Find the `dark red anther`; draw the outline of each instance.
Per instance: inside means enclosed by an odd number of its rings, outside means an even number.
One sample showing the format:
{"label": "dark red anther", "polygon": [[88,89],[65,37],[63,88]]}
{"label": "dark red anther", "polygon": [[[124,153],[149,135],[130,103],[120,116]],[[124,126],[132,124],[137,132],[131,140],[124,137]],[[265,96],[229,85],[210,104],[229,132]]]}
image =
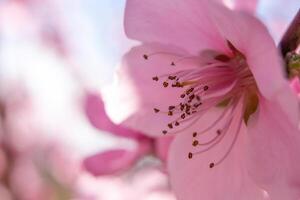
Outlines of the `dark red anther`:
{"label": "dark red anther", "polygon": [[163,86],[166,87],[168,87],[169,83],[167,82],[163,82]]}
{"label": "dark red anther", "polygon": [[160,79],[156,76],[157,77],[153,77],[152,80],[157,81]]}
{"label": "dark red anther", "polygon": [[196,146],[200,143],[196,140],[194,141],[193,141],[192,145],[195,146]]}
{"label": "dark red anther", "polygon": [[185,114],[184,112],[181,116],[182,119],[185,119]]}
{"label": "dark red anther", "polygon": [[154,107],[154,112],[157,113],[160,111],[159,109],[155,108]]}
{"label": "dark red anther", "polygon": [[149,56],[145,54],[144,53],[143,58],[146,60],[148,60]]}
{"label": "dark red anther", "polygon": [[167,109],[171,110],[175,109],[175,106],[169,106],[169,108]]}
{"label": "dark red anther", "polygon": [[171,130],[173,127],[172,123],[169,123],[168,126]]}

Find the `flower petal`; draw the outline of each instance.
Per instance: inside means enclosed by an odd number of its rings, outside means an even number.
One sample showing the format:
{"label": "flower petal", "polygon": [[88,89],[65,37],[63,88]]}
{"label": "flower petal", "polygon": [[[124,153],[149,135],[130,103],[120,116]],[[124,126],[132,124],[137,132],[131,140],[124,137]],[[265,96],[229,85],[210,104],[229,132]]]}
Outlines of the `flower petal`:
{"label": "flower petal", "polygon": [[259,109],[249,122],[246,147],[247,147],[247,152],[246,157],[249,174],[257,183],[267,191],[273,200],[288,199],[299,199],[300,195],[300,156],[299,158],[300,150],[300,133],[297,125],[291,123],[286,119],[286,115],[276,103],[260,99],[260,105]]}
{"label": "flower petal", "polygon": [[136,160],[138,156],[137,152],[123,149],[114,149],[112,150],[106,151],[89,157],[84,160],[83,164],[86,169],[91,173],[96,176],[104,175],[108,175],[120,172],[125,170],[131,167]]}
{"label": "flower petal", "polygon": [[[266,99],[279,101],[286,115],[294,124],[299,122],[299,113],[297,109],[298,103],[296,96],[293,96],[283,69],[283,63],[275,44],[268,31],[264,25],[253,16],[245,13],[233,12],[229,10],[225,7],[212,2],[211,6],[209,7],[215,23],[219,28],[220,33],[222,33],[223,37],[228,39],[234,46],[246,56],[247,62],[253,74],[260,92]],[[227,22],[231,21],[231,23]]]}
{"label": "flower petal", "polygon": [[143,132],[153,136],[162,136],[162,128],[166,127],[172,118],[165,114],[154,112],[154,108],[165,110],[167,110],[169,105],[177,105],[180,100],[181,89],[169,87],[167,89],[162,86],[161,82],[152,81],[152,77],[153,77],[178,71],[185,68],[194,67],[195,63],[190,62],[183,65],[175,66],[171,66],[171,63],[174,59],[174,55],[158,54],[148,58],[148,60],[143,59],[143,55],[148,55],[154,52],[168,52],[172,54],[184,54],[185,52],[174,47],[155,44],[146,44],[141,46],[135,47],[125,55],[122,64],[117,73],[118,77],[117,82],[111,87],[105,89],[102,93],[107,113],[115,123],[122,123],[127,126]]}
{"label": "flower petal", "polygon": [[98,129],[103,131],[107,131],[108,133],[113,134],[119,136],[130,138],[139,138],[143,137],[141,133],[134,131],[119,125],[114,124],[108,117],[104,109],[104,104],[100,96],[99,95],[89,92],[86,94],[85,101],[85,111],[88,118],[92,125]]}
{"label": "flower petal", "polygon": [[155,139],[155,155],[159,157],[162,161],[166,161],[167,159],[168,154],[169,150],[169,148],[173,140],[173,137],[161,137],[163,138],[159,138]]}
{"label": "flower petal", "polygon": [[273,40],[266,27],[257,19],[253,16],[246,13],[234,12],[219,4],[211,2],[209,5],[210,15],[222,36],[224,38],[231,42],[237,49],[245,55],[248,64],[256,80],[257,85],[263,96],[270,99],[279,90],[287,84],[283,67],[283,63],[280,55]]}
{"label": "flower petal", "polygon": [[193,54],[197,54],[204,49],[224,49],[224,41],[222,41],[214,25],[208,17],[209,15],[206,5],[208,1],[202,0],[203,1],[195,0],[166,0],[162,1],[154,0],[150,1],[146,0],[128,0],[126,5],[125,16],[125,31],[128,37],[137,40],[144,42],[157,42],[163,44],[173,44],[181,47]]}
{"label": "flower petal", "polygon": [[[169,157],[169,169],[172,187],[179,200],[193,200],[197,199],[214,200],[257,200],[268,199],[265,193],[249,179],[245,165],[243,161],[243,143],[246,132],[246,128],[243,126],[239,136],[228,157],[221,163],[211,169],[208,165],[217,159],[221,158],[229,147],[234,137],[234,131],[230,130],[221,143],[220,143],[212,149],[202,154],[194,155],[192,159],[188,159],[187,155],[189,151],[196,151],[193,148],[191,144],[192,138],[190,134],[181,134],[176,137],[171,146]],[[211,123],[219,115],[219,111],[215,110],[206,117],[206,123]],[[213,130],[205,134],[215,134]]]}
{"label": "flower petal", "polygon": [[257,7],[258,1],[259,0],[235,0],[234,3],[234,9],[246,11],[250,13],[255,13]]}

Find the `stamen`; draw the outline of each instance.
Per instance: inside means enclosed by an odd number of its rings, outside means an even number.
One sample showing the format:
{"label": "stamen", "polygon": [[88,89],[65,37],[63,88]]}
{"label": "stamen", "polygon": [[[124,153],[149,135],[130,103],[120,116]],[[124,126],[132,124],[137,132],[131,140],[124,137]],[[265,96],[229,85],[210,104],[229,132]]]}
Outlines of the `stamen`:
{"label": "stamen", "polygon": [[197,146],[199,144],[198,140],[194,140],[192,144],[193,146]]}
{"label": "stamen", "polygon": [[241,117],[238,127],[238,129],[236,130],[234,138],[229,148],[225,154],[219,161],[215,163],[215,167],[216,166],[222,163],[228,156],[232,150],[234,146],[235,142],[236,143],[238,136],[240,132],[241,126],[243,122],[242,118]]}
{"label": "stamen", "polygon": [[160,111],[159,109],[155,108],[154,107],[154,112],[157,113]]}
{"label": "stamen", "polygon": [[175,106],[169,106],[169,110],[171,110],[175,109]]}
{"label": "stamen", "polygon": [[168,87],[169,83],[167,82],[163,82],[163,86],[166,87]]}
{"label": "stamen", "polygon": [[[223,112],[211,124],[205,125],[204,130],[197,131],[192,133],[193,138],[192,145],[198,149],[194,152],[188,152],[188,158],[192,159],[194,155],[199,155],[212,149],[223,141],[224,137],[229,134],[229,131],[233,125],[233,121],[240,120],[237,128],[234,124],[234,137],[232,143],[221,158],[215,162],[209,163],[209,167],[213,168],[223,162],[230,153],[235,143],[243,121],[244,108],[243,107],[243,99],[246,93],[255,86],[255,80],[247,65],[245,56],[228,40],[227,44],[232,53],[228,55],[221,53],[212,54],[211,62],[205,61],[206,64],[195,68],[186,69],[159,76],[155,76],[151,79],[155,81],[163,80],[161,83],[164,88],[168,89],[169,85],[177,90],[182,90],[178,99],[180,100],[178,104],[166,106],[166,111],[154,108],[154,112],[170,116],[170,121],[165,125],[170,129],[162,130],[162,134],[176,134],[190,128],[210,109],[217,106],[226,100],[226,104],[222,104]],[[193,60],[200,59],[200,57],[182,55],[166,52],[154,52],[156,53],[142,55],[146,61],[152,56],[157,55],[170,55],[170,61],[167,65],[175,66],[182,61],[193,59]],[[214,133],[207,138],[200,139],[205,133]],[[224,123],[221,120],[226,119]],[[215,127],[220,125],[222,127]]]}
{"label": "stamen", "polygon": [[156,76],[152,78],[152,80],[157,81],[160,79]]}
{"label": "stamen", "polygon": [[143,58],[146,60],[148,60],[149,56],[145,54],[144,53]]}

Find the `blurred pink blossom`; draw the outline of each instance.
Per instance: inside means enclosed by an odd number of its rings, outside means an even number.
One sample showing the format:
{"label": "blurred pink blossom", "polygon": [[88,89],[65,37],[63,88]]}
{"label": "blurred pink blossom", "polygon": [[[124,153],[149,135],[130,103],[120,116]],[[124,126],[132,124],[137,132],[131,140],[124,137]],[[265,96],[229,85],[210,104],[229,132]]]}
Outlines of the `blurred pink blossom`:
{"label": "blurred pink blossom", "polygon": [[133,149],[118,148],[98,153],[85,159],[84,166],[92,173],[97,176],[104,175],[121,172],[129,169],[135,165],[137,161],[147,155],[153,154],[163,161],[166,160],[169,147],[170,142],[171,144],[172,137],[160,138],[154,139],[156,138],[149,137],[137,131],[134,131],[121,125],[117,125],[112,122],[108,117],[104,109],[103,101],[100,96],[92,93],[87,93],[85,104],[85,111],[88,118],[93,125],[98,129],[104,131],[122,138],[126,138],[132,140],[136,143],[136,147],[132,148]]}

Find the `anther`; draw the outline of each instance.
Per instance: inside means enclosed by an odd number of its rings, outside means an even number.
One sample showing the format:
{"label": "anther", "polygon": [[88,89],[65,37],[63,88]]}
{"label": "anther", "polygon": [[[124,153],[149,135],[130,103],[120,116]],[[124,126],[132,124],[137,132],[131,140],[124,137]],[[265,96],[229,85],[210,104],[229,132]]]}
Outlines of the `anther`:
{"label": "anther", "polygon": [[172,110],[171,112],[170,110],[168,113],[169,116],[172,116],[173,114]]}
{"label": "anther", "polygon": [[169,108],[167,109],[171,110],[175,109],[175,106],[169,106]]}
{"label": "anther", "polygon": [[157,113],[160,111],[159,109],[155,108],[154,107],[154,112]]}
{"label": "anther", "polygon": [[188,95],[193,92],[194,88],[191,88],[186,91],[186,95]]}
{"label": "anther", "polygon": [[216,165],[214,163],[210,163],[209,166],[211,168],[212,168]]}
{"label": "anther", "polygon": [[169,76],[168,79],[173,80],[177,79],[176,78],[176,76]]}
{"label": "anther", "polygon": [[183,111],[185,107],[185,105],[181,103],[180,104],[180,110]]}
{"label": "anther", "polygon": [[171,130],[173,127],[172,123],[169,123],[168,126]]}
{"label": "anther", "polygon": [[197,101],[201,101],[201,99],[199,95],[196,95],[196,97]]}
{"label": "anther", "polygon": [[219,135],[221,135],[221,130],[219,128],[217,131],[218,136]]}
{"label": "anther", "polygon": [[173,62],[171,62],[171,66],[175,66],[175,63]]}
{"label": "anther", "polygon": [[206,91],[210,88],[206,85],[206,86],[203,87],[203,90]]}
{"label": "anther", "polygon": [[191,159],[192,159],[193,155],[190,151],[188,154],[188,158]]}
{"label": "anther", "polygon": [[193,146],[197,146],[199,144],[198,140],[194,140],[192,144]]}
{"label": "anther", "polygon": [[149,56],[145,54],[144,53],[143,58],[146,60],[148,60]]}
{"label": "anther", "polygon": [[167,82],[163,82],[163,86],[166,87],[168,87],[169,83]]}
{"label": "anther", "polygon": [[156,76],[157,77],[153,77],[152,80],[157,81],[160,79]]}
{"label": "anther", "polygon": [[193,135],[193,137],[196,137],[197,136],[197,132],[194,132]]}
{"label": "anther", "polygon": [[185,94],[181,94],[181,96],[179,97],[184,98],[185,96]]}
{"label": "anther", "polygon": [[180,125],[178,121],[176,121],[175,124],[175,126],[179,126]]}
{"label": "anther", "polygon": [[182,119],[185,119],[185,114],[184,112],[181,116]]}
{"label": "anther", "polygon": [[193,93],[190,97],[189,95],[189,99],[192,100],[196,97],[195,96]]}
{"label": "anther", "polygon": [[167,134],[167,131],[165,130],[162,131],[163,134]]}

